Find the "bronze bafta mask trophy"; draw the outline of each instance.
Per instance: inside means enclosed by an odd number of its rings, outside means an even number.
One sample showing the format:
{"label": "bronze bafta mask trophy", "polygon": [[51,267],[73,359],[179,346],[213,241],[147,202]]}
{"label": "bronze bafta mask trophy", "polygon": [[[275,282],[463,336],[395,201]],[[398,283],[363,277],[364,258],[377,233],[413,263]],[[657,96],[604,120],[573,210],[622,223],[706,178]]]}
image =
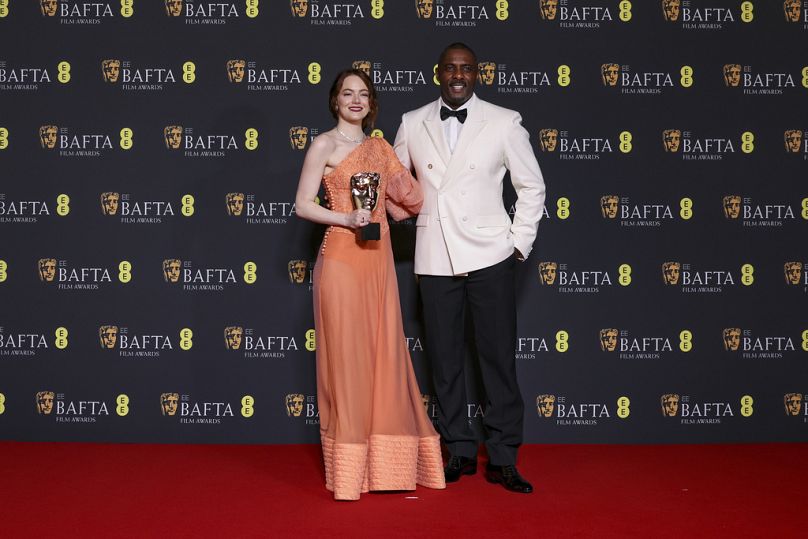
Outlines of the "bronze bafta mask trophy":
{"label": "bronze bafta mask trophy", "polygon": [[[379,199],[380,174],[376,172],[360,172],[355,174],[351,178],[351,191],[353,203],[356,209],[364,209],[372,212],[377,206]],[[358,230],[361,241],[376,240],[380,240],[380,224],[372,222]]]}

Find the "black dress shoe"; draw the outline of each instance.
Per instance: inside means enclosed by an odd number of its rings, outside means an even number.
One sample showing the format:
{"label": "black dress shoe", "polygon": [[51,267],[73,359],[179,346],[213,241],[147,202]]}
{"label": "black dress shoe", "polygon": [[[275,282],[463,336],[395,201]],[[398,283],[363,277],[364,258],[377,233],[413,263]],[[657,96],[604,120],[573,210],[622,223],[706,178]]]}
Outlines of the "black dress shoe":
{"label": "black dress shoe", "polygon": [[515,492],[524,493],[533,493],[533,486],[521,476],[514,465],[498,466],[487,464],[485,475],[487,481],[491,483],[502,484],[505,489]]}
{"label": "black dress shoe", "polygon": [[472,458],[459,456],[453,456],[448,461],[444,469],[445,479],[446,483],[456,482],[460,479],[461,475],[474,475],[477,470],[477,463],[476,458]]}

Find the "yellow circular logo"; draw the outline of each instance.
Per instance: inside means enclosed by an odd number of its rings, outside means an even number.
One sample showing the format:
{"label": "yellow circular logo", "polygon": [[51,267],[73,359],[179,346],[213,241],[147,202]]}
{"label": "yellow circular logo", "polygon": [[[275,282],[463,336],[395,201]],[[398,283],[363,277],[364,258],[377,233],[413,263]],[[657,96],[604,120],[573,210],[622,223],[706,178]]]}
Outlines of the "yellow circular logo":
{"label": "yellow circular logo", "polygon": [[252,151],[258,148],[258,137],[259,133],[257,129],[254,128],[250,128],[245,131],[245,146],[248,150]]}
{"label": "yellow circular logo", "polygon": [[741,19],[744,23],[748,23],[753,21],[754,17],[754,7],[752,1],[745,1],[741,3]]}
{"label": "yellow circular logo", "polygon": [[685,65],[680,70],[680,76],[681,74],[680,82],[683,87],[688,88],[692,86],[694,81],[693,77],[694,71],[691,66]]}
{"label": "yellow circular logo", "polygon": [[180,338],[180,348],[185,351],[190,350],[193,345],[193,331],[189,328],[184,328],[179,332]]}
{"label": "yellow circular logo", "polygon": [[254,284],[257,280],[257,266],[253,261],[248,261],[243,265],[244,273],[244,278],[245,283],[250,284]]}
{"label": "yellow circular logo", "polygon": [[619,148],[622,153],[630,153],[633,147],[632,142],[633,138],[631,132],[627,131],[624,131],[619,134]]}
{"label": "yellow circular logo", "polygon": [[692,218],[693,214],[693,203],[692,199],[685,197],[680,200],[680,217],[684,220],[688,220]]}
{"label": "yellow circular logo", "polygon": [[132,141],[133,134],[133,130],[127,127],[120,130],[120,147],[125,150],[131,149],[133,145],[133,139]]}
{"label": "yellow circular logo", "polygon": [[131,269],[132,271],[132,264],[128,261],[124,260],[119,263],[119,279],[121,283],[129,283],[132,278]]}
{"label": "yellow circular logo", "polygon": [[629,417],[630,413],[630,399],[626,396],[622,396],[617,399],[617,414],[619,418],[624,419]]}
{"label": "yellow circular logo", "polygon": [[691,351],[693,349],[693,345],[692,341],[693,337],[692,332],[688,330],[684,330],[680,332],[679,337],[680,342],[679,347],[681,351],[686,353]]}
{"label": "yellow circular logo", "polygon": [[558,352],[563,353],[567,352],[569,348],[569,335],[567,331],[563,330],[559,330],[556,334],[556,343],[555,347]]}
{"label": "yellow circular logo", "polygon": [[379,19],[383,18],[384,14],[384,0],[371,0],[371,16],[375,19]]}
{"label": "yellow circular logo", "polygon": [[184,63],[182,68],[183,72],[182,79],[185,83],[190,84],[194,82],[196,78],[195,71],[196,67],[194,61],[188,61]]}
{"label": "yellow circular logo", "polygon": [[0,150],[5,150],[8,146],[8,134],[9,134],[8,130],[4,127],[0,127]]}
{"label": "yellow circular logo", "polygon": [[564,220],[568,218],[571,214],[570,205],[570,200],[565,197],[560,197],[557,202],[557,214],[558,218]]}
{"label": "yellow circular logo", "polygon": [[495,5],[496,9],[495,15],[498,20],[503,21],[507,20],[509,16],[509,10],[508,12],[509,4],[507,0],[498,0]]}
{"label": "yellow circular logo", "polygon": [[69,205],[70,201],[70,197],[66,194],[59,194],[56,200],[57,202],[56,211],[59,216],[63,217],[68,215],[70,211],[70,207]]}
{"label": "yellow circular logo", "polygon": [[571,68],[567,65],[560,65],[557,69],[558,77],[557,81],[560,86],[565,87],[569,86],[571,83]]}
{"label": "yellow circular logo", "polygon": [[241,400],[242,407],[241,412],[242,416],[246,418],[252,417],[254,413],[254,406],[255,402],[253,397],[250,395],[245,395]]}
{"label": "yellow circular logo", "polygon": [[55,330],[55,334],[56,338],[54,343],[57,348],[61,350],[68,348],[68,329],[64,327],[60,327]]}
{"label": "yellow circular logo", "polygon": [[127,415],[129,413],[129,409],[128,405],[130,401],[129,397],[125,394],[119,394],[116,399],[116,411],[117,415],[122,417]]}
{"label": "yellow circular logo", "polygon": [[748,263],[741,266],[741,283],[746,286],[751,286],[754,282],[754,266]]}
{"label": "yellow circular logo", "polygon": [[744,395],[740,400],[741,406],[741,415],[744,417],[751,417],[754,412],[753,405],[754,401],[752,396],[748,395]]}
{"label": "yellow circular logo", "polygon": [[618,4],[619,12],[619,19],[623,22],[629,22],[632,17],[632,11],[631,13],[632,6],[631,2],[627,0],[623,0]]}
{"label": "yellow circular logo", "polygon": [[120,13],[124,18],[128,18],[132,16],[134,12],[133,6],[134,4],[134,0],[120,0],[121,8]]}
{"label": "yellow circular logo", "polygon": [[259,0],[246,0],[246,15],[250,18],[254,18],[258,16],[259,12]]}
{"label": "yellow circular logo", "polygon": [[194,214],[195,210],[194,206],[195,200],[194,196],[190,194],[185,194],[181,199],[181,212],[183,216],[188,217],[192,216]]}
{"label": "yellow circular logo", "polygon": [[618,269],[618,283],[622,286],[628,286],[631,284],[632,278],[631,276],[632,270],[631,266],[627,264],[621,264]]}
{"label": "yellow circular logo", "polygon": [[305,334],[305,346],[306,350],[311,351],[316,351],[316,337],[314,329],[308,329]]}
{"label": "yellow circular logo", "polygon": [[321,80],[321,65],[316,62],[311,62],[308,66],[308,82],[311,84],[318,84]]}
{"label": "yellow circular logo", "polygon": [[4,260],[0,260],[0,283],[5,282],[7,279],[7,270],[8,266],[6,262]]}
{"label": "yellow circular logo", "polygon": [[70,63],[66,61],[61,61],[57,66],[57,73],[58,71],[57,79],[60,83],[65,84],[69,82],[71,78],[71,67]]}

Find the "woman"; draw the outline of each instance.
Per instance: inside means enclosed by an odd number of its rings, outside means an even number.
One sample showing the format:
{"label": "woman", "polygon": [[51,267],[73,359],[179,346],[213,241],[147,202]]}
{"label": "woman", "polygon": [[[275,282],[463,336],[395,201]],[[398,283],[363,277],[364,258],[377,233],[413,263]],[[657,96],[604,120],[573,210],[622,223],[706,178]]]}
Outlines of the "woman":
{"label": "woman", "polygon": [[[337,122],[336,127],[318,136],[310,146],[305,159],[296,196],[296,212],[301,217],[328,226],[314,270],[314,310],[317,339],[317,379],[321,437],[325,466],[326,486],[337,500],[355,500],[368,490],[414,490],[417,483],[430,488],[445,488],[438,435],[427,417],[404,338],[397,284],[387,222],[387,211],[397,220],[418,213],[423,199],[420,188],[384,139],[367,137],[363,132],[373,125],[378,109],[375,91],[369,78],[360,70],[342,70],[330,90],[330,110]],[[354,209],[351,192],[351,176],[361,172],[379,173],[378,202],[374,210]],[[379,223],[381,239],[363,241],[357,231],[371,223]],[[315,201],[322,180],[331,209],[320,206]]]}

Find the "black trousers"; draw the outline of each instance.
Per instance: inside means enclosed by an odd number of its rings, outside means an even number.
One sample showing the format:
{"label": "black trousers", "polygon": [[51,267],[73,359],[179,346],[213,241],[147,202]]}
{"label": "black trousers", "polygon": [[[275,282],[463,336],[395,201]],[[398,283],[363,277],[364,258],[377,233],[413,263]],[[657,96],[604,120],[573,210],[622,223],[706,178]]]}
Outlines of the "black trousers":
{"label": "black trousers", "polygon": [[438,401],[438,429],[451,455],[455,456],[476,457],[478,444],[469,423],[465,381],[464,318],[467,304],[473,320],[474,334],[483,385],[487,396],[483,422],[486,432],[486,445],[491,465],[515,465],[518,447],[522,443],[524,406],[517,380],[515,363],[516,319],[514,272],[515,258],[509,257],[498,264],[468,273],[466,277],[420,275],[420,286],[424,309],[426,350],[431,362]]}

